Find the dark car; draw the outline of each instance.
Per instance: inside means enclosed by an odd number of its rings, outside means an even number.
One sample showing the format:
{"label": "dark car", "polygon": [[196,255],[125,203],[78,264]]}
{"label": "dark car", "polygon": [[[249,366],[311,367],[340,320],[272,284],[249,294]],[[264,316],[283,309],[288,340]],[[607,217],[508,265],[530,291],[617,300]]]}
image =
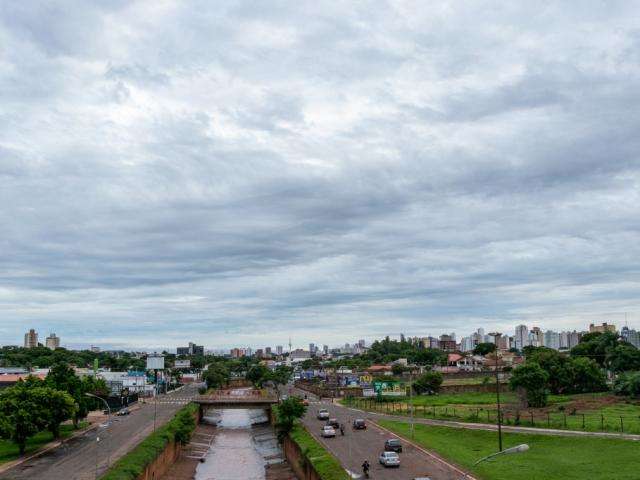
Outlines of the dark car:
{"label": "dark car", "polygon": [[335,428],[339,428],[340,426],[340,424],[336,418],[330,418],[326,423],[327,426],[331,426]]}
{"label": "dark car", "polygon": [[354,419],[353,422],[353,429],[358,430],[362,429],[366,429],[367,427],[364,419]]}
{"label": "dark car", "polygon": [[390,451],[398,453],[402,453],[402,446],[401,442],[397,439],[389,439],[385,441],[384,450],[386,451]]}

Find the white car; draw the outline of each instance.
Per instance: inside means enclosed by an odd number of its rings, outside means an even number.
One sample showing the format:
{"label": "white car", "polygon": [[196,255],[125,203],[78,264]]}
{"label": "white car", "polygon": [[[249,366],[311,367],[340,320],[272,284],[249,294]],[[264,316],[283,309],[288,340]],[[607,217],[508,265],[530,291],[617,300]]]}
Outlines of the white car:
{"label": "white car", "polygon": [[327,438],[334,437],[336,436],[336,432],[334,428],[330,426],[324,426],[321,432],[321,436]]}
{"label": "white car", "polygon": [[317,413],[317,419],[322,420],[328,420],[330,416],[328,410],[324,409],[319,409]]}
{"label": "white car", "polygon": [[395,452],[384,451],[380,454],[379,459],[380,464],[386,467],[400,467],[400,460],[399,455]]}

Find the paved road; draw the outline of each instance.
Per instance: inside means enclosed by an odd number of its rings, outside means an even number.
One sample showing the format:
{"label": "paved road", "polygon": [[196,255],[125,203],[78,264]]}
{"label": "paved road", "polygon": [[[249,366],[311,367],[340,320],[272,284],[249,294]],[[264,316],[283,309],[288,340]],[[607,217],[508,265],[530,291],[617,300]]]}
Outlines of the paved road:
{"label": "paved road", "polygon": [[[403,446],[403,452],[400,456],[402,465],[397,469],[388,469],[379,464],[378,456],[383,449],[385,439],[397,437],[379,427],[372,422],[367,421],[368,429],[355,431],[350,428],[354,418],[364,418],[362,413],[339,405],[312,399],[303,422],[311,434],[336,456],[345,468],[356,473],[361,473],[361,465],[366,458],[372,466],[370,473],[372,479],[391,480],[403,479],[408,480],[416,477],[427,476],[434,480],[459,480],[463,477],[463,473],[454,467],[436,458],[426,451],[415,447],[402,440]],[[345,435],[334,438],[325,439],[320,436],[320,428],[325,423],[316,419],[316,413],[319,408],[326,408],[332,417],[336,418],[346,426]],[[302,394],[302,392],[293,391],[293,393]]]}
{"label": "paved road", "polygon": [[[36,479],[59,480],[93,480],[96,476],[96,463],[98,475],[102,474],[107,468],[108,455],[112,463],[129,451],[153,431],[154,413],[157,407],[156,426],[162,425],[171,418],[179,408],[186,404],[197,391],[197,386],[189,385],[177,391],[159,396],[157,405],[150,403],[142,404],[128,416],[114,418],[110,427],[106,429],[102,428],[95,429],[65,443],[65,445],[26,462],[0,475],[1,480],[32,480]],[[96,442],[96,435],[100,437],[100,443]]]}

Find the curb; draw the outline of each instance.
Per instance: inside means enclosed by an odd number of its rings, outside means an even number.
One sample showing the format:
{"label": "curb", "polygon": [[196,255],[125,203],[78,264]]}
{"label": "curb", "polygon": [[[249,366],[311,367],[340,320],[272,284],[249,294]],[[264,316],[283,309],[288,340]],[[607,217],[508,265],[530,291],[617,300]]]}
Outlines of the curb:
{"label": "curb", "polygon": [[452,469],[462,476],[463,479],[468,480],[478,480],[470,474],[466,472],[459,467],[455,465],[448,462],[438,455],[431,452],[402,435],[400,435],[380,425],[377,421],[369,419],[371,421],[376,425],[376,427],[388,433],[393,436],[400,437],[407,443],[411,445],[415,448],[438,462],[443,464]]}
{"label": "curb", "polygon": [[76,432],[70,436],[62,440],[58,440],[45,445],[28,456],[11,461],[4,464],[0,465],[0,474],[4,473],[30,460],[37,458],[42,455],[58,448],[67,442],[98,428],[100,422],[93,423],[84,429]]}

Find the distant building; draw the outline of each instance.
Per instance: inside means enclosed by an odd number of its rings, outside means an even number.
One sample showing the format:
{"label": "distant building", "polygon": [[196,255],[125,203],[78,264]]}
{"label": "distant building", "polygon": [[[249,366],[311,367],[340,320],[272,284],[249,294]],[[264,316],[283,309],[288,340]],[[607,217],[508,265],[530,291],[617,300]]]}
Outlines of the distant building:
{"label": "distant building", "polygon": [[177,355],[204,355],[204,346],[199,346],[194,343],[190,342],[187,347],[177,347]]}
{"label": "distant building", "polygon": [[283,354],[283,347],[282,345],[278,345],[277,347],[276,345],[276,354],[280,356],[281,355]]}
{"label": "distant building", "polygon": [[589,333],[599,333],[610,332],[615,333],[616,331],[615,325],[611,324],[607,324],[606,322],[600,325],[596,325],[592,324],[589,325]]}
{"label": "distant building", "polygon": [[300,362],[311,358],[311,352],[300,349],[296,349],[292,351],[291,350],[289,358],[291,362]]}
{"label": "distant building", "polygon": [[270,347],[265,347],[265,355],[267,356],[271,356],[272,354],[272,348]]}
{"label": "distant building", "polygon": [[544,346],[548,348],[556,350],[560,350],[560,334],[551,330],[544,331]]}
{"label": "distant building", "polygon": [[100,353],[101,350],[100,347],[91,345],[90,347],[90,351],[93,353]]}
{"label": "distant building", "polygon": [[518,325],[515,330],[515,348],[518,350],[522,350],[524,347],[529,345],[529,341],[528,328],[526,325]]}
{"label": "distant building", "polygon": [[640,348],[640,335],[635,329],[630,329],[626,326],[621,329],[621,335],[624,340],[632,345],[637,348]]}
{"label": "distant building", "polygon": [[191,362],[189,359],[181,360],[177,359],[179,360],[175,360],[174,364],[174,368],[180,369],[181,368],[190,368],[191,366]]}
{"label": "distant building", "polygon": [[457,348],[456,339],[450,335],[441,335],[439,341],[439,346],[442,351],[449,352],[454,352]]}
{"label": "distant building", "polygon": [[36,348],[38,345],[38,336],[37,332],[33,329],[30,329],[24,336],[24,348]]}
{"label": "distant building", "polygon": [[52,350],[54,350],[60,347],[60,338],[56,336],[56,334],[55,333],[51,333],[46,339],[46,347]]}

